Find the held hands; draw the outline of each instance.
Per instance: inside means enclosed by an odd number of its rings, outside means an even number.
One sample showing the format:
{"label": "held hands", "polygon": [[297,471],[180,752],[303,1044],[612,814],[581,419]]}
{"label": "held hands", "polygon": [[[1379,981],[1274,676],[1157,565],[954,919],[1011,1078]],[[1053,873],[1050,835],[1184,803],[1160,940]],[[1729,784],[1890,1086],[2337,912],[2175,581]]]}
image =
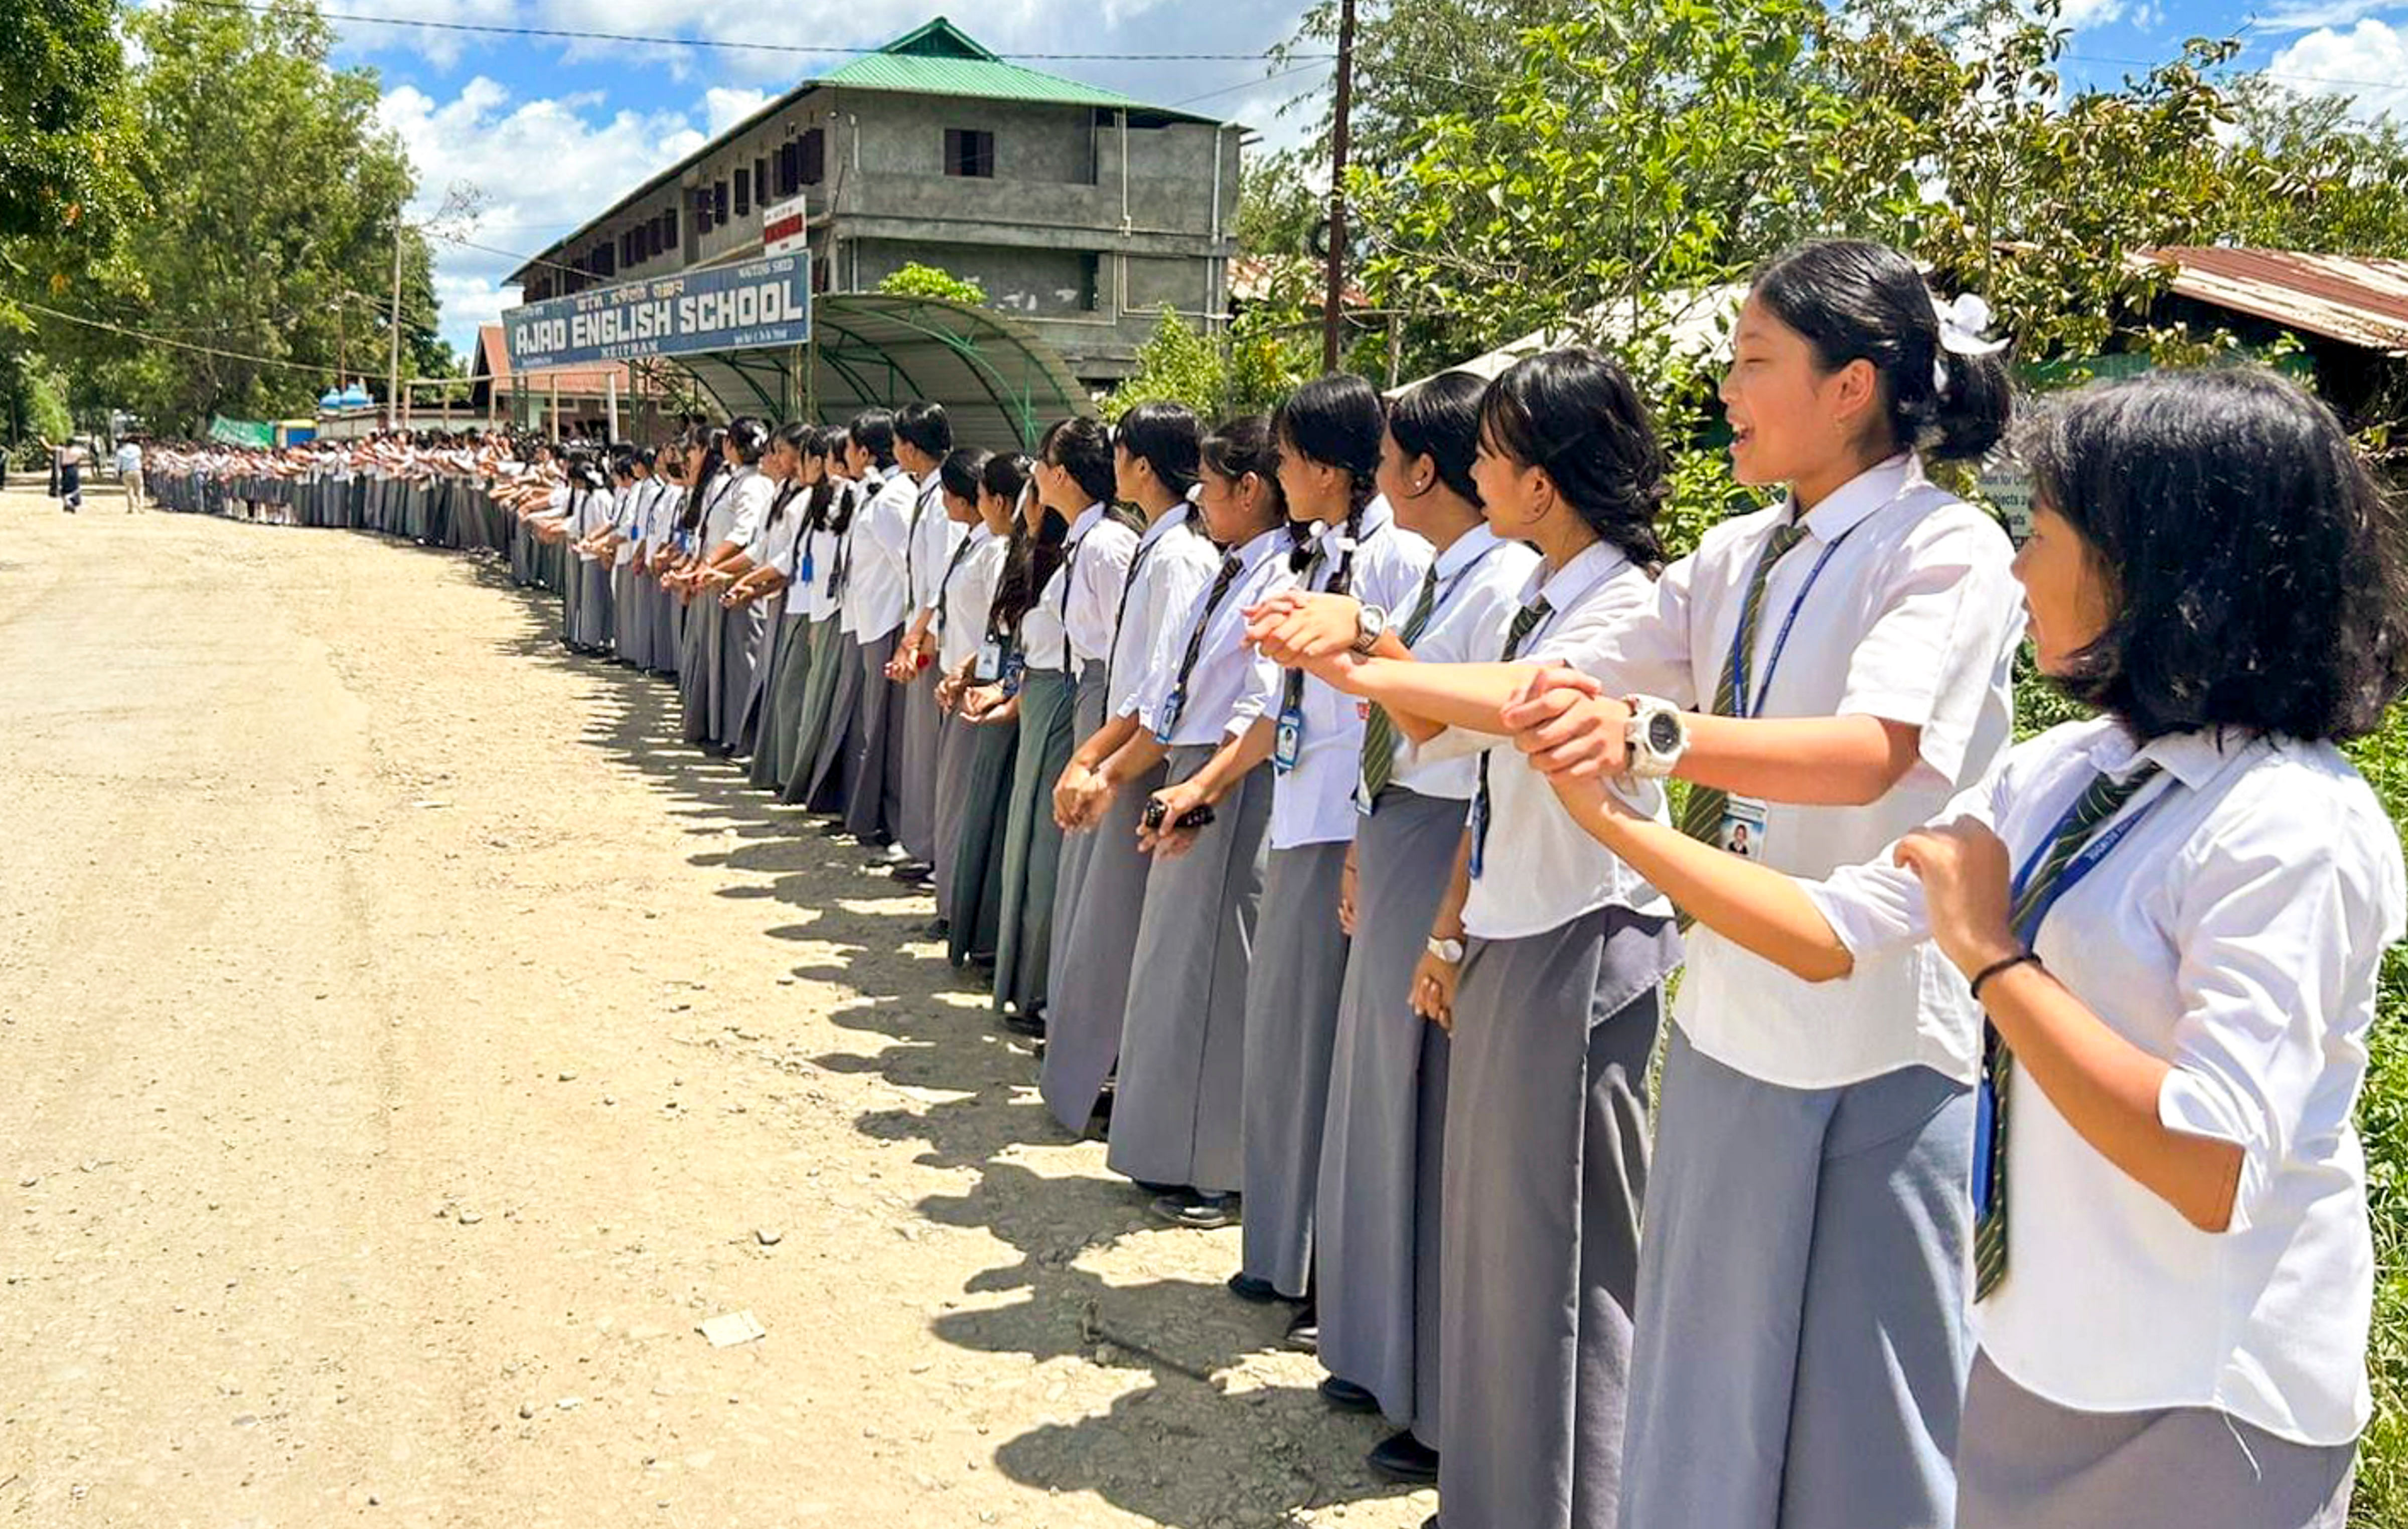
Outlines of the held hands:
{"label": "held hands", "polygon": [[2012,924],[2009,855],[2003,844],[1985,823],[1962,818],[1911,833],[1895,847],[1894,863],[1914,872],[1922,882],[1932,937],[1951,962],[1968,976],[2022,951]]}
{"label": "held hands", "polygon": [[1056,823],[1066,832],[1090,831],[1099,823],[1115,793],[1112,785],[1104,776],[1073,761],[1066,766],[1053,794]]}
{"label": "held hands", "polygon": [[1305,667],[1351,651],[1358,636],[1359,602],[1343,595],[1286,590],[1242,612],[1247,622],[1245,639],[1264,655],[1285,667]]}
{"label": "held hands", "polygon": [[1343,866],[1338,902],[1338,916],[1342,932],[1351,938],[1356,934],[1357,873],[1354,846],[1350,844]]}
{"label": "held hands", "polygon": [[984,685],[967,689],[961,695],[959,712],[967,721],[976,723],[988,723],[1003,721],[1005,696],[1000,685]]}
{"label": "held hands", "polygon": [[966,681],[965,676],[958,671],[940,676],[936,690],[936,700],[941,713],[957,711],[964,692]]}
{"label": "held hands", "polygon": [[1415,1012],[1451,1034],[1454,1017],[1453,1009],[1460,970],[1459,965],[1444,962],[1426,950],[1417,962],[1411,988],[1411,1002]]}
{"label": "held hands", "polygon": [[1500,720],[1533,766],[1560,787],[1567,780],[1597,780],[1624,774],[1627,768],[1627,731],[1632,711],[1624,702],[1602,695],[1600,683],[1591,676],[1564,665],[1548,664],[1528,679],[1500,713]]}

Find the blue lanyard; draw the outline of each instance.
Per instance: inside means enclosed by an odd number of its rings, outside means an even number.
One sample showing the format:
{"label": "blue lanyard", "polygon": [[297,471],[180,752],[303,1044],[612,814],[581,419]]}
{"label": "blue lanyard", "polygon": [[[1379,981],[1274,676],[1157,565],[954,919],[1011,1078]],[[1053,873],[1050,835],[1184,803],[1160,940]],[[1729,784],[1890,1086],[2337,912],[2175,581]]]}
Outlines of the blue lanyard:
{"label": "blue lanyard", "polygon": [[[2017,923],[2014,933],[2028,948],[2054,904],[2093,871],[2172,791],[2171,781],[2136,808],[2128,809],[2120,819],[2093,836],[2074,859],[2066,865],[2043,896]],[[2012,880],[2009,907],[2019,906],[2031,879],[2081,807],[2085,787],[2027,857]]]}
{"label": "blue lanyard", "polygon": [[1743,604],[1731,645],[1727,664],[1737,717],[1750,719],[1758,715],[1771,679],[1807,598],[1832,558],[1850,536],[1871,518],[1869,514],[1831,542],[1817,558],[1781,625],[1765,665],[1763,680],[1751,698],[1748,657],[1739,637],[1747,631],[1753,605]]}

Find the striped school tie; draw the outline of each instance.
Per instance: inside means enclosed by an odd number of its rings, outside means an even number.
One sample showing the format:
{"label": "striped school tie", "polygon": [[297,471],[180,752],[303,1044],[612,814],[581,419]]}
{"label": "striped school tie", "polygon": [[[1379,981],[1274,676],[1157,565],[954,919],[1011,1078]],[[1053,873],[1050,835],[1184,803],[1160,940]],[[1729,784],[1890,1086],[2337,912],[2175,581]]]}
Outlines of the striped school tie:
{"label": "striped school tie", "polygon": [[[1396,733],[1395,722],[1383,707],[1373,702],[1367,714],[1361,755],[1360,803],[1367,811],[1372,807],[1380,793],[1390,783],[1394,774]],[[1409,649],[1421,637],[1434,613],[1438,585],[1438,570],[1434,562],[1424,578],[1414,605],[1399,633],[1399,640]]]}
{"label": "striped school tie", "polygon": [[[1803,523],[1793,522],[1778,525],[1756,564],[1742,608],[1742,620],[1733,640],[1733,651],[1752,660],[1762,619],[1765,591],[1774,566],[1808,534]],[[1681,832],[1702,842],[1716,843],[1728,793],[1710,787],[1692,785],[1680,822]],[[1735,716],[1745,698],[1736,694],[1733,664],[1725,662],[1711,713],[1721,716]],[[1680,922],[1684,930],[1691,921],[1684,913]]]}
{"label": "striped school tie", "polygon": [[[1974,1239],[1976,1301],[1987,1296],[2003,1278],[2007,1265],[2008,1211],[2007,1171],[2009,1084],[2014,1071],[2013,1053],[1995,1027],[1985,1023],[1984,1083],[1988,1094],[1986,1194],[1977,1218]],[[2045,857],[2016,899],[2010,924],[2018,942],[2028,950],[2054,898],[2059,879],[2101,826],[2159,773],[2159,766],[2149,763],[2120,782],[2102,772],[2095,777],[2061,826]]]}
{"label": "striped school tie", "polygon": [[[1484,750],[1479,757],[1477,788],[1471,818],[1476,837],[1471,858],[1476,872],[1484,865],[1484,846],[1492,812],[1490,764],[1493,750]],[[1552,613],[1552,607],[1542,594],[1518,611],[1509,628],[1499,662],[1510,664],[1516,660],[1523,644],[1533,630]]]}
{"label": "striped school tie", "polygon": [[1170,694],[1183,703],[1186,686],[1199,659],[1206,633],[1211,619],[1244,567],[1240,555],[1233,550],[1226,555],[1195,624]]}

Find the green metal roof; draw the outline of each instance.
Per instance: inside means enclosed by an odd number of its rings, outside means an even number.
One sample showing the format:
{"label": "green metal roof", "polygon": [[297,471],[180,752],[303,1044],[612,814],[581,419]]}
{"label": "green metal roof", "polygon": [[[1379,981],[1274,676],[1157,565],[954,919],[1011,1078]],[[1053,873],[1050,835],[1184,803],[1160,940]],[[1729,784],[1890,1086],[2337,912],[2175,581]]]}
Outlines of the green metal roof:
{"label": "green metal roof", "polygon": [[940,16],[918,29],[818,79],[819,86],[901,92],[1137,110],[1158,109],[1118,93],[1003,61]]}

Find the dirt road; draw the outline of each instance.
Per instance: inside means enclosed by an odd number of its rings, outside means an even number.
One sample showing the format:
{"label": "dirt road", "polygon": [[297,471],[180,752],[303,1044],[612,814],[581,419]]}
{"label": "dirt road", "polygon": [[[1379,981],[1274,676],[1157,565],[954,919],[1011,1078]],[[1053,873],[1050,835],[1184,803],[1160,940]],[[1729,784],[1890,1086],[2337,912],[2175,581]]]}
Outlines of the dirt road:
{"label": "dirt road", "polygon": [[[1366,1479],[1377,1420],[1332,1417],[1312,1394],[1316,1365],[1276,1348],[1281,1317],[1226,1295],[1237,1237],[1155,1228],[1139,1195],[1049,1123],[1030,1065],[921,933],[933,910],[676,742],[668,687],[559,652],[542,606],[483,564],[354,535],[122,513],[112,497],[64,517],[36,492],[0,496],[0,1522],[41,1525],[1419,1525],[1432,1502]],[[714,1349],[696,1323],[749,1309],[767,1336]]]}

